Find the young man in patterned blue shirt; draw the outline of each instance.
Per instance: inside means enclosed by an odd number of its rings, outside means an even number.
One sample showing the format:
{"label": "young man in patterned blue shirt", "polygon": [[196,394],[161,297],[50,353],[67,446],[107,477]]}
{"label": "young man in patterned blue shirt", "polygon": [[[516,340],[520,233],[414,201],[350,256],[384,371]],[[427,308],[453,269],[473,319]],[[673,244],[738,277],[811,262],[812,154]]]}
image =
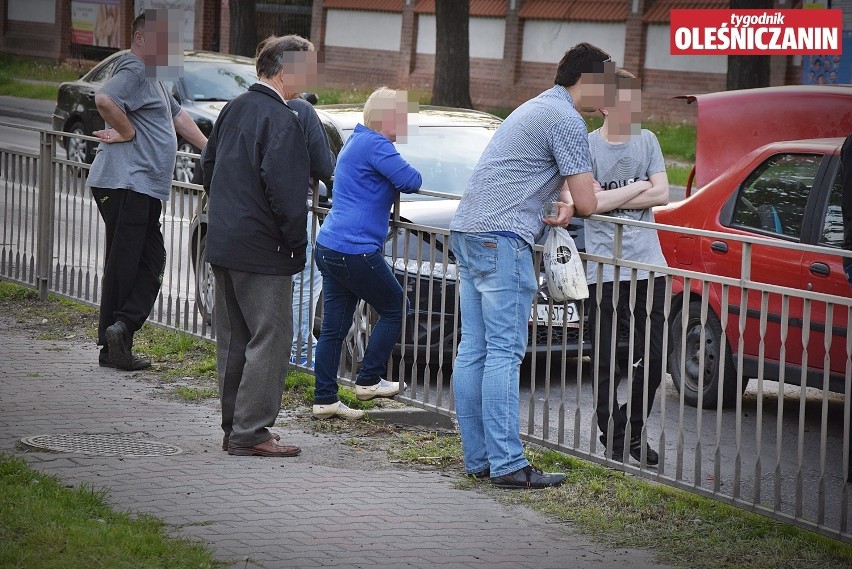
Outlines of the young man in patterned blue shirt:
{"label": "young man in patterned blue shirt", "polygon": [[[519,368],[526,351],[529,315],[538,284],[532,248],[547,224],[565,226],[574,214],[589,215],[598,207],[593,186],[586,125],[577,109],[593,110],[614,102],[614,89],[606,89],[605,73],[614,74],[614,67],[605,51],[584,42],[565,53],[557,68],[555,86],[517,108],[499,127],[475,169],[450,226],[452,247],[459,267],[460,279],[461,339],[454,367],[453,387],[467,473],[480,478],[489,477],[495,486],[506,488],[542,488],[561,484],[566,476],[560,473],[545,473],[532,467],[524,456],[519,434]],[[543,207],[557,199],[558,216],[542,220]]]}

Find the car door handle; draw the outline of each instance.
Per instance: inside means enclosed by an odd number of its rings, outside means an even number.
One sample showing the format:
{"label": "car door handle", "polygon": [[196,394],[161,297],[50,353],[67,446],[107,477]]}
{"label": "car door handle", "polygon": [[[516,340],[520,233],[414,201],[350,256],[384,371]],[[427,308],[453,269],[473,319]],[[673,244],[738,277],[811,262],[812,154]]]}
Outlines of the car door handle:
{"label": "car door handle", "polygon": [[720,241],[714,241],[709,248],[714,251],[720,253],[728,253],[728,246],[726,242]]}
{"label": "car door handle", "polygon": [[823,277],[828,277],[830,274],[830,270],[829,266],[825,263],[821,262],[815,262],[810,265],[810,271],[813,275]]}

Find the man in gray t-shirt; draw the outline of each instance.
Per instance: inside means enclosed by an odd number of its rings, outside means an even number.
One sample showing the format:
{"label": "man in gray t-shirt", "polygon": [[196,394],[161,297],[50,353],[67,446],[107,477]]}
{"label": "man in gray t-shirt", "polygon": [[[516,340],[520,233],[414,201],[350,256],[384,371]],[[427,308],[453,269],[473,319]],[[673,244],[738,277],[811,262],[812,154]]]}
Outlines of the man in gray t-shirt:
{"label": "man in gray t-shirt", "polygon": [[[645,419],[651,408],[663,375],[663,350],[665,278],[650,279],[648,270],[636,270],[634,313],[629,315],[632,281],[631,269],[621,268],[616,275],[614,264],[589,261],[587,271],[590,293],[589,327],[596,371],[596,414],[602,442],[607,448],[607,455],[621,462],[626,451],[636,460],[651,466],[658,464],[658,454],[643,440]],[[617,94],[615,105],[601,110],[606,117],[601,128],[590,133],[588,137],[598,205],[595,213],[625,219],[654,222],[652,206],[668,204],[668,182],[660,146],[653,132],[639,129],[639,110],[641,93],[636,77],[623,70],[616,70]],[[623,225],[619,247],[617,239],[618,224],[587,220],[585,226],[585,246],[588,254],[666,267],[656,230]],[[610,363],[615,351],[613,325],[619,320],[634,323],[630,334],[633,350],[631,364],[622,370]],[[617,393],[622,374],[627,375],[630,405],[618,405]],[[646,334],[646,321],[650,321],[650,334]],[[649,296],[652,309],[647,309]]]}
{"label": "man in gray t-shirt", "polygon": [[101,346],[99,365],[126,370],[138,370],[149,366],[150,362],[132,355],[132,336],[145,322],[159,293],[165,264],[164,242],[160,227],[161,201],[169,198],[177,148],[176,133],[200,149],[206,145],[206,139],[189,115],[182,110],[163,85],[153,77],[161,62],[168,63],[168,21],[166,11],[146,10],[132,22],[132,49],[117,62],[112,76],[95,96],[96,105],[106,124],[106,129],[92,133],[101,141],[87,180],[105,225],[106,255],[103,274],[97,345]]}

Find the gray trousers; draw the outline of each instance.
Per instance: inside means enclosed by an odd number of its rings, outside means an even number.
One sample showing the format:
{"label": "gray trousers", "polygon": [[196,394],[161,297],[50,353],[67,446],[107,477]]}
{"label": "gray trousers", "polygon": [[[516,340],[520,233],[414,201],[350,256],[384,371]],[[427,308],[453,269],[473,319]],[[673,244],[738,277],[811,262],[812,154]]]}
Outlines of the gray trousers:
{"label": "gray trousers", "polygon": [[215,281],[215,327],[217,338],[217,366],[222,415],[222,429],[230,435],[229,442],[233,447],[249,447],[268,441],[273,434],[267,429],[273,425],[279,412],[285,379],[288,372],[292,340],[292,277],[249,273],[213,266]]}

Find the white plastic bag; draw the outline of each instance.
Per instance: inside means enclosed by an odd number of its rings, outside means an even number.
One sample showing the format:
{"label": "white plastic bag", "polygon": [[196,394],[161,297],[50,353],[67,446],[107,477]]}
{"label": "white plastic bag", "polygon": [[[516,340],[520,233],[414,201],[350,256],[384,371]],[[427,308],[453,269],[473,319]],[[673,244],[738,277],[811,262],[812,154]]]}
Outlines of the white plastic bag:
{"label": "white plastic bag", "polygon": [[573,239],[565,228],[551,226],[544,245],[544,263],[549,296],[556,302],[564,302],[570,300],[580,300],[588,298],[589,294],[584,267]]}

